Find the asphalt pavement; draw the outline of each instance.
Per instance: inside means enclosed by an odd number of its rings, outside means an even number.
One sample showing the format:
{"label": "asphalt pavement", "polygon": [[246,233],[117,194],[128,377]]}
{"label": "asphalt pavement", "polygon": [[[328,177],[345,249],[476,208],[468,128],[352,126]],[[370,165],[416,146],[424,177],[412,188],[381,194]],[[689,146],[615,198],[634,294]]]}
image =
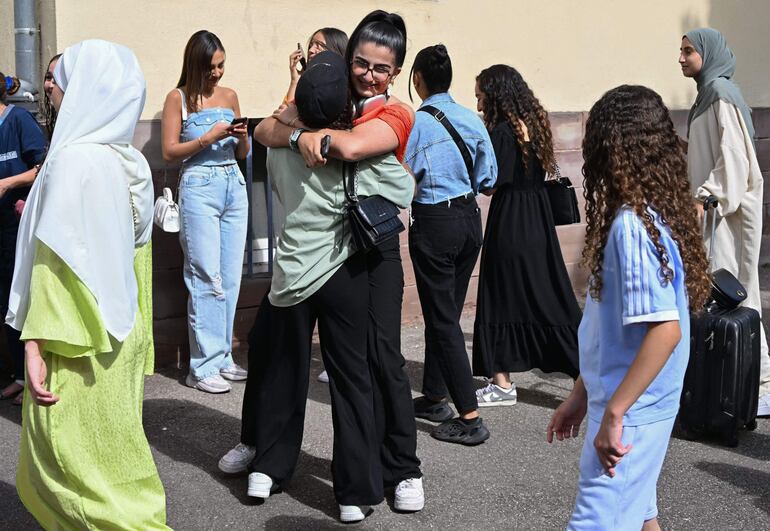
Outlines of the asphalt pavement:
{"label": "asphalt pavement", "polygon": [[[217,469],[217,459],[238,442],[243,384],[236,384],[230,394],[213,396],[183,386],[183,371],[167,370],[147,378],[144,410],[145,428],[167,495],[168,524],[178,530],[252,529],[303,530],[347,528],[401,530],[441,529],[486,530],[492,529],[553,530],[565,528],[574,503],[581,439],[550,445],[545,442],[545,429],[553,410],[570,391],[572,383],[565,375],[545,375],[536,371],[514,375],[519,401],[516,406],[485,408],[481,413],[493,436],[486,443],[472,448],[438,442],[428,435],[433,424],[418,420],[418,450],[425,476],[426,507],[421,513],[399,514],[392,509],[392,492],[363,523],[345,526],[337,522],[338,512],[333,496],[330,473],[332,438],[330,400],[327,385],[314,380],[322,368],[318,351],[314,351],[304,441],[296,474],[286,489],[260,504],[246,496],[246,476],[226,476]],[[743,433],[738,448],[726,448],[713,443],[689,441],[673,436],[658,486],[659,521],[666,530],[770,530],[770,419],[760,419],[757,431]],[[36,525],[17,498],[14,482],[21,418],[20,409],[3,400],[0,404],[0,515],[0,529],[37,529]],[[424,341],[420,322],[402,327],[402,348],[415,395],[420,389]],[[470,346],[473,322],[471,313],[463,318],[463,326]],[[770,287],[770,269],[762,269],[763,286]],[[763,293],[769,307],[770,293]]]}

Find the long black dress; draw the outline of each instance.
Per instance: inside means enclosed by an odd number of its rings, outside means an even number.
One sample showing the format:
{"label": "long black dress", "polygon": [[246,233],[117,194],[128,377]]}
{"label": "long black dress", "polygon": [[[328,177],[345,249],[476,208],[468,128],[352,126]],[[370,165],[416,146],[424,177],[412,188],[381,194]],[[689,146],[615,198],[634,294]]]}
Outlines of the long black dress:
{"label": "long black dress", "polygon": [[578,373],[578,356],[577,333],[581,313],[571,286],[560,248],[544,183],[545,173],[531,145],[525,144],[529,152],[526,169],[512,126],[508,123],[501,123],[492,131],[491,136],[498,164],[497,189],[491,202],[483,244],[473,345],[473,375],[492,377],[496,372],[522,372],[537,368],[545,372],[563,372],[575,378]]}

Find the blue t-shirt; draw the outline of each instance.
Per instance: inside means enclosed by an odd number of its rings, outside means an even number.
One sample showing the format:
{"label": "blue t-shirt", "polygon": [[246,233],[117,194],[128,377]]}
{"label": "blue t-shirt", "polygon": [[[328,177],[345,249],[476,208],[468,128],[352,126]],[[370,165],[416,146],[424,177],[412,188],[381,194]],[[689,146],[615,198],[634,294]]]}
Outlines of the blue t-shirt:
{"label": "blue t-shirt", "polygon": [[666,250],[673,279],[669,283],[663,280],[658,254],[642,222],[631,209],[623,207],[612,224],[605,249],[602,272],[603,284],[600,301],[595,301],[589,294],[579,330],[580,369],[588,394],[588,414],[591,419],[601,422],[607,404],[624,378],[637,354],[647,330],[647,323],[679,320],[682,338],[659,374],[626,414],[623,420],[624,425],[632,426],[647,424],[671,418],[677,414],[684,376],[689,356],[689,312],[682,260],[676,243],[671,236],[668,226],[662,224],[653,210],[649,209],[661,234],[660,242]]}
{"label": "blue t-shirt", "polygon": [[[11,177],[27,171],[42,161],[46,148],[46,138],[33,116],[27,111],[18,107],[9,105],[0,117],[0,179]],[[12,189],[0,199],[0,210],[11,209],[17,200],[26,198],[30,187]]]}

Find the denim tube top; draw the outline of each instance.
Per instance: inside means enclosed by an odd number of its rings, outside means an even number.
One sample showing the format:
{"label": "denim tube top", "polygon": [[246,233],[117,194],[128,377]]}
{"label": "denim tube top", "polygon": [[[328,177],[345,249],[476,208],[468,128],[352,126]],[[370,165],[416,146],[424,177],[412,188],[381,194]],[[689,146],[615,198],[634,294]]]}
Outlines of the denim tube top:
{"label": "denim tube top", "polygon": [[[231,122],[234,117],[234,112],[227,108],[216,107],[202,110],[189,114],[187,119],[183,124],[181,135],[181,141],[186,142],[198,139],[205,134],[218,122]],[[183,162],[183,167],[198,166],[222,166],[236,163],[235,152],[239,141],[233,137],[227,137],[208,146]]]}

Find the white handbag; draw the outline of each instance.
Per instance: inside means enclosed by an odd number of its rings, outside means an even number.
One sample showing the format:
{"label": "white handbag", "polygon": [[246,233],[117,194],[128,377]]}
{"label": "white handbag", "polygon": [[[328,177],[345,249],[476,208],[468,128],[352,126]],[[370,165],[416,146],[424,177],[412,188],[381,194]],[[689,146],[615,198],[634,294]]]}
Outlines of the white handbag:
{"label": "white handbag", "polygon": [[180,213],[178,204],[174,201],[173,194],[170,188],[164,186],[163,194],[157,198],[154,208],[154,223],[161,229],[166,232],[172,233],[176,233],[180,231]]}

